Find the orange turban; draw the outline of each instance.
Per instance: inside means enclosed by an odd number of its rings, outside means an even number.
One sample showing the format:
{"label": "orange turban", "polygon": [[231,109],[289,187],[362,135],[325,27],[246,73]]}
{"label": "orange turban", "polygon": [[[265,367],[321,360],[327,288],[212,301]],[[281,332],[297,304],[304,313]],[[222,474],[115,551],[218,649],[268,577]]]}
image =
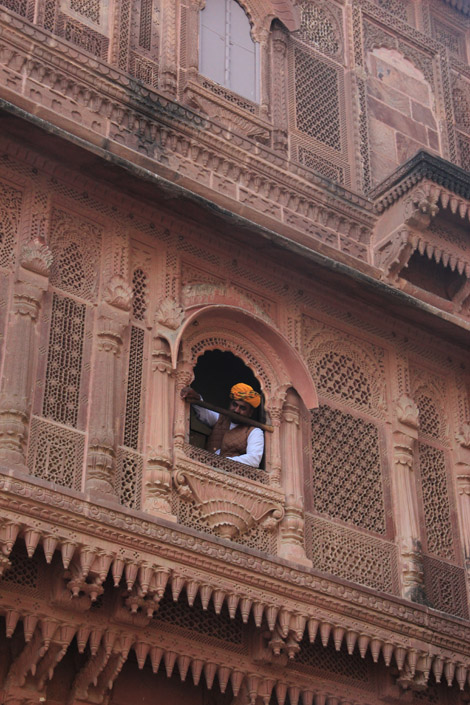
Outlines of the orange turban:
{"label": "orange turban", "polygon": [[253,408],[257,408],[261,402],[261,395],[257,392],[250,386],[243,383],[239,383],[234,385],[231,389],[230,394],[230,398],[235,400],[244,401],[251,405]]}

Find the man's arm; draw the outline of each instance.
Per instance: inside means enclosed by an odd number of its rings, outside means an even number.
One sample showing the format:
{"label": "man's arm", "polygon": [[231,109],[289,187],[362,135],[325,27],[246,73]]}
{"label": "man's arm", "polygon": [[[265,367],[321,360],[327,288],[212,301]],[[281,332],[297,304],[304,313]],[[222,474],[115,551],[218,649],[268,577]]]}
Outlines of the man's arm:
{"label": "man's arm", "polygon": [[229,458],[230,459],[247,465],[253,467],[258,468],[262,458],[264,450],[264,434],[262,430],[254,427],[248,436],[246,453],[241,455]]}
{"label": "man's arm", "polygon": [[[201,422],[213,428],[219,417],[219,413],[208,410],[193,404],[193,407],[198,418]],[[201,401],[202,399],[201,395],[190,386],[186,386],[181,391],[181,398],[186,399],[191,402]]]}

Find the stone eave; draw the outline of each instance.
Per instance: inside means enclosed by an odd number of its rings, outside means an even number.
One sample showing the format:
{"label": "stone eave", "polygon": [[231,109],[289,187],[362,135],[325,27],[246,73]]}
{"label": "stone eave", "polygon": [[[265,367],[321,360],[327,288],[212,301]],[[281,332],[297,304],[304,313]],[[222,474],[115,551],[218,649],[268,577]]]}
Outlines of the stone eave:
{"label": "stone eave", "polygon": [[466,200],[470,200],[470,173],[440,157],[431,154],[421,149],[409,160],[398,168],[375,188],[369,195],[375,202],[376,212],[381,213],[400,199],[417,184],[425,179],[445,188],[456,195]]}
{"label": "stone eave", "polygon": [[444,0],[444,2],[465,15],[470,16],[470,4],[469,0]]}
{"label": "stone eave", "polygon": [[312,239],[311,248],[218,204],[204,196],[144,167],[72,133],[22,109],[0,98],[0,115],[14,121],[14,129],[10,132],[14,140],[25,140],[25,151],[40,147],[45,153],[52,153],[70,160],[66,167],[78,169],[86,178],[90,175],[111,188],[117,188],[138,199],[147,206],[159,205],[165,209],[193,222],[222,231],[262,253],[272,260],[301,273],[330,288],[340,291],[348,290],[353,298],[360,290],[361,298],[368,297],[370,304],[379,306],[390,315],[414,326],[418,325],[460,346],[467,346],[470,338],[470,322],[408,294],[384,281],[381,270]]}
{"label": "stone eave", "polygon": [[[302,634],[311,619],[316,622],[316,629],[322,630],[322,626],[342,630],[342,637],[352,632],[361,637],[364,650],[384,649],[388,644],[396,651],[395,656],[422,653],[431,659],[453,664],[451,682],[457,667],[470,670],[470,622],[411,602],[299,566],[291,562],[213,537],[138,511],[130,511],[109,502],[93,501],[88,497],[5,468],[0,468],[0,504],[3,520],[10,526],[19,526],[15,539],[21,537],[27,542],[32,535],[35,543],[31,556],[40,542],[45,550],[60,550],[62,545],[75,542],[76,551],[94,552],[98,556],[110,555],[116,561],[134,564],[136,576],[142,565],[169,572],[169,583],[173,592],[176,583],[178,596],[186,583],[192,581],[211,591],[223,591],[227,598],[234,593],[248,602],[248,616],[253,605],[262,604],[265,611],[273,608],[281,628],[286,619],[293,619]],[[0,606],[1,611],[19,608],[9,605],[9,596],[5,595]],[[50,515],[54,516],[54,527],[51,534]],[[77,529],[80,533],[80,546],[76,544]],[[9,555],[4,546],[3,555]],[[111,569],[109,562],[106,571]]]}

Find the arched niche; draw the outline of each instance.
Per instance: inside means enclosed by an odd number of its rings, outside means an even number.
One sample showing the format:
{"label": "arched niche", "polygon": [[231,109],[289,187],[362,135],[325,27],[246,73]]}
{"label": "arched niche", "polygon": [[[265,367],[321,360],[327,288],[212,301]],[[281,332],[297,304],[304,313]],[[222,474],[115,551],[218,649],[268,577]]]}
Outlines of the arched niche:
{"label": "arched niche", "polygon": [[192,311],[181,328],[173,349],[174,366],[182,362],[194,368],[200,354],[205,350],[216,349],[229,350],[242,359],[253,371],[260,383],[265,396],[268,410],[270,403],[282,404],[287,389],[293,387],[297,392],[308,410],[318,407],[318,400],[313,381],[305,364],[299,354],[281,334],[270,324],[260,317],[236,307],[215,304]]}

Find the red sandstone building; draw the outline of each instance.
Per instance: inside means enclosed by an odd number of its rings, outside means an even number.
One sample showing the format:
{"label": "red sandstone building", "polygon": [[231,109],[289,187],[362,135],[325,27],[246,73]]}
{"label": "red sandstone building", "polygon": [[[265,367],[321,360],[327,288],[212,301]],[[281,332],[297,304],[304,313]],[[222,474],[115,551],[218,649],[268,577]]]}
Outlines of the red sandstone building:
{"label": "red sandstone building", "polygon": [[[470,331],[470,4],[463,0],[0,0],[0,353],[0,702],[10,705],[455,705],[470,702],[470,640],[468,562],[470,555],[470,431],[468,342]],[[245,380],[264,394],[268,431],[263,463],[257,469],[210,454],[204,447],[206,432],[179,394],[190,383],[210,402],[224,406],[230,385]]]}

